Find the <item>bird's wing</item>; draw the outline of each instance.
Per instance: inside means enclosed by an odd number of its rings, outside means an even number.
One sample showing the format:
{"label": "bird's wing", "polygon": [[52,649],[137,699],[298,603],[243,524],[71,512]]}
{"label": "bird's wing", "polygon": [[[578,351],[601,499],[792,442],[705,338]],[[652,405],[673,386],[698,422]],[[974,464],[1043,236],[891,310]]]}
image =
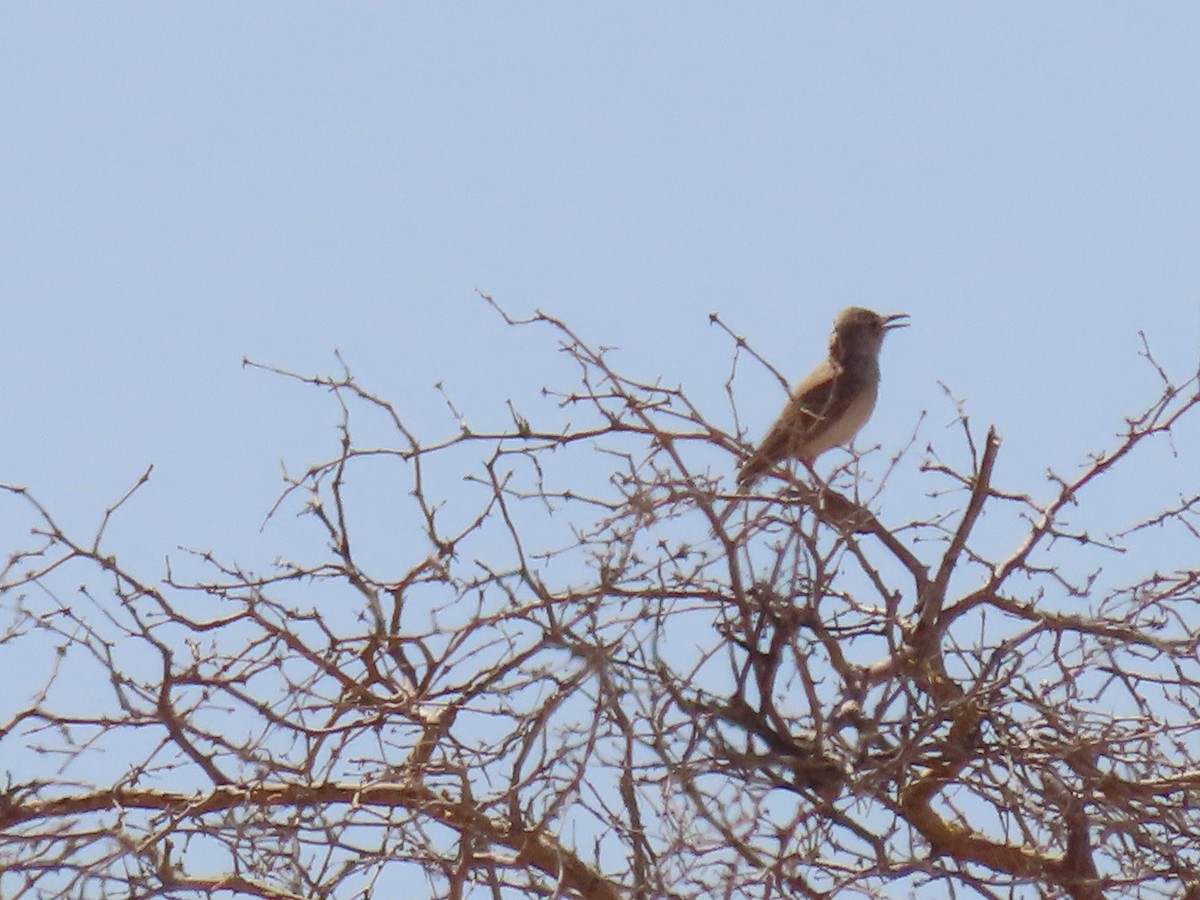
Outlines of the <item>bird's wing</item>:
{"label": "bird's wing", "polygon": [[738,485],[746,485],[777,463],[791,456],[799,442],[827,412],[832,407],[840,366],[828,359],[818,366],[795,388],[782,412],[758,448],[742,467],[737,476]]}
{"label": "bird's wing", "polygon": [[793,391],[787,408],[795,408],[802,411],[805,416],[813,420],[821,419],[834,406],[834,395],[842,367],[827,358],[811,372]]}

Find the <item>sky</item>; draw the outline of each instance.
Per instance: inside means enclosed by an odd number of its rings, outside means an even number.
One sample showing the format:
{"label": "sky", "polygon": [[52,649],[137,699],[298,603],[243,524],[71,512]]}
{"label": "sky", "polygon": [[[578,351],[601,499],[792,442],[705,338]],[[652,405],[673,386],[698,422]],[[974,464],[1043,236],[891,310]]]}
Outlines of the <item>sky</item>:
{"label": "sky", "polygon": [[[151,581],[188,546],[261,567],[299,534],[259,529],[281,490],[281,464],[297,473],[337,452],[338,407],[323,393],[243,365],[243,358],[308,374],[339,373],[336,350],[361,382],[392,402],[431,441],[456,432],[437,383],[476,427],[509,422],[506,402],[540,409],[542,386],[574,386],[550,332],[508,330],[479,293],[519,315],[539,308],[562,319],[632,376],[678,386],[727,427],[731,339],[708,321],[713,312],[794,381],[822,357],[834,313],[848,304],[911,314],[911,327],[887,338],[880,405],[858,442],[894,451],[914,434],[962,458],[954,396],[979,432],[994,423],[1004,439],[996,480],[1004,489],[1048,497],[1047,468],[1069,476],[1159,392],[1138,333],[1179,383],[1195,375],[1200,355],[1200,5],[1192,3],[610,4],[158,3],[0,5],[0,483],[25,486],[68,528],[86,537],[150,464],[154,474],[109,526],[105,544]],[[1172,445],[1159,440],[1096,502],[1105,523],[1196,493],[1200,426],[1184,422]],[[743,362],[736,401],[751,440],[766,431],[784,399],[770,375]],[[904,460],[880,502],[898,517],[932,485],[915,453]],[[0,553],[28,544],[32,517],[20,500],[0,495]],[[385,492],[368,511],[383,534],[397,525]]]}
{"label": "sky", "polygon": [[[516,315],[545,309],[594,343],[614,346],[623,372],[681,386],[726,425],[731,341],[708,321],[712,311],[793,380],[822,357],[833,315],[847,304],[912,314],[912,327],[887,339],[881,402],[859,445],[903,446],[925,411],[920,438],[961,448],[948,389],[980,429],[993,422],[1006,440],[997,475],[1012,490],[1044,492],[1046,468],[1070,475],[1158,391],[1153,372],[1138,356],[1141,331],[1178,382],[1195,373],[1200,352],[1200,54],[1200,8],[1192,4],[767,4],[195,4],[6,4],[0,11],[0,366],[4,366],[0,482],[26,486],[68,526],[88,530],[152,463],[152,480],[111,526],[112,549],[157,565],[179,545],[254,555],[261,522],[278,493],[281,462],[298,471],[335,450],[337,411],[324,395],[242,365],[243,358],[310,374],[337,372],[336,349],[362,382],[391,400],[430,438],[454,433],[437,382],[472,424],[505,422],[505,402],[535,403],[543,384],[571,385],[551,335],[508,330],[478,296],[481,291]],[[1189,426],[1126,482],[1116,506],[1186,492],[1200,432]],[[766,373],[751,370],[739,384],[738,408],[752,439],[765,431],[784,398]],[[30,520],[18,503],[0,502],[0,543],[21,542]],[[926,490],[913,458],[897,490]]]}

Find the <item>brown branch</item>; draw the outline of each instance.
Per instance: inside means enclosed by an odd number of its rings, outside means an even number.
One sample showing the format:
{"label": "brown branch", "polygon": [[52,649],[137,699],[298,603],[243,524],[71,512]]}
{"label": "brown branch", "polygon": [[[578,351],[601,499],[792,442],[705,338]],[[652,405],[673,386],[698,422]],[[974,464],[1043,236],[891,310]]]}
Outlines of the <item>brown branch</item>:
{"label": "brown branch", "polygon": [[544,832],[531,833],[444,798],[417,783],[353,783],[343,782],[306,785],[281,784],[222,786],[205,793],[189,794],[157,790],[118,789],[17,804],[0,809],[0,827],[5,829],[83,815],[110,813],[114,808],[148,810],[196,820],[208,815],[258,809],[302,809],[318,805],[380,810],[403,809],[421,813],[464,835],[512,850],[516,855],[505,862],[509,865],[529,865],[566,888],[590,900],[619,900],[624,888],[609,881]]}

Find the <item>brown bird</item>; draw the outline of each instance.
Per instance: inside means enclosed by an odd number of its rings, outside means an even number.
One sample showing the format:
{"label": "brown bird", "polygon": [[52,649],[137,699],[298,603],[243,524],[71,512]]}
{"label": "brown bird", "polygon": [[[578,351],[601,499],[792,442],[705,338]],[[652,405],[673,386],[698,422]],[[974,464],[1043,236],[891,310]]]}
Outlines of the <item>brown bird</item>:
{"label": "brown bird", "polygon": [[741,467],[737,480],[740,486],[748,487],[762,474],[786,459],[794,458],[809,464],[827,450],[850,443],[872,414],[876,401],[880,379],[879,355],[885,332],[907,325],[907,314],[880,315],[862,307],[848,307],[836,316],[829,346],[829,356],[796,387],[783,411],[758,448]]}

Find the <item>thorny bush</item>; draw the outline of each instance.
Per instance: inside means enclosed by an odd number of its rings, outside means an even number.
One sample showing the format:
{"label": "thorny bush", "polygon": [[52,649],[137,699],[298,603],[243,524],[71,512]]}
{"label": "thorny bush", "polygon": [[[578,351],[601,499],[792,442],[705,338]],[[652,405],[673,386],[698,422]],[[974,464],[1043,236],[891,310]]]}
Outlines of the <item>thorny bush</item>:
{"label": "thorny bush", "polygon": [[[904,448],[871,483],[853,458],[824,483],[807,474],[765,480],[746,498],[729,488],[744,435],[720,428],[680,390],[630,379],[561,322],[542,314],[509,325],[549,327],[578,367],[578,385],[553,397],[572,423],[543,426],[511,410],[511,427],[431,442],[412,432],[397,408],[352,378],[282,375],[333,393],[341,407],[339,451],[286,483],[278,508],[301,507],[328,550],[315,562],[279,562],[263,576],[205,554],[206,579],[139,576],[103,548],[104,528],[86,540],[69,535],[24,487],[4,488],[32,522],[32,544],[11,554],[2,575],[4,666],[50,673],[39,684],[11,683],[0,711],[0,741],[8,780],[0,789],[0,893],[5,897],[291,897],[447,896],[633,898],[881,896],[1200,896],[1200,569],[1160,570],[1160,560],[1119,553],[1148,530],[1197,541],[1195,495],[1102,539],[1072,524],[1137,450],[1166,436],[1198,403],[1195,378],[1176,386],[1160,368],[1161,394],[1073,478],[1053,478],[1048,499],[992,483],[1001,441],[961,420],[962,467]],[[356,493],[372,466],[391,466],[407,480],[413,539],[387,554],[367,550],[375,524],[356,518]],[[931,514],[885,516],[888,475],[926,480],[939,505]],[[1081,553],[1112,557],[1143,574],[1111,589],[1097,573],[1073,577]],[[360,446],[351,419],[368,412],[388,422],[390,443]],[[1015,536],[999,554],[978,538],[984,512]],[[735,366],[753,351],[733,335]]]}

